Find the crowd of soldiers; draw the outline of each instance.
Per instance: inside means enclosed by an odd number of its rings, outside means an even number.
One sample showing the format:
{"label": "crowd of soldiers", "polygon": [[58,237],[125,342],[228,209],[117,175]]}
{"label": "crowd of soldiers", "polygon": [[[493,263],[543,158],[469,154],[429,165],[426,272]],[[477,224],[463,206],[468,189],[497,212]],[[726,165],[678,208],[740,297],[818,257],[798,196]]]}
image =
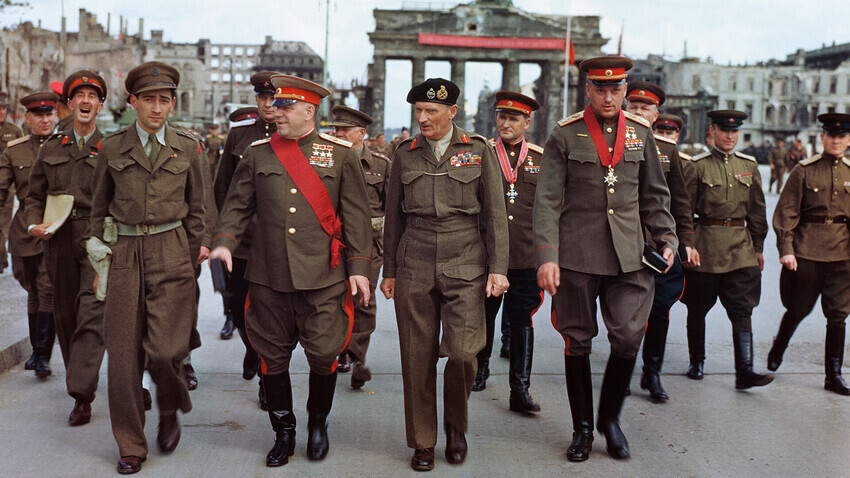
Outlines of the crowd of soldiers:
{"label": "crowd of soldiers", "polygon": [[[735,150],[746,113],[732,110],[709,111],[712,150],[690,157],[676,147],[683,119],[659,112],[667,96],[658,84],[627,81],[631,60],[611,55],[582,61],[589,106],[554,125],[544,147],[527,142],[525,134],[540,104],[519,92],[498,91],[493,107],[498,135],[490,140],[457,125],[459,87],[448,80],[434,77],[412,87],[406,96],[414,111],[420,133],[387,143],[382,135],[368,140],[369,115],[345,106],[333,107],[332,135],[316,130],[318,108],[329,93],[323,86],[294,76],[262,71],[251,76],[257,107],[234,110],[226,139],[215,127],[205,137],[169,122],[181,73],[167,63],[147,62],[127,73],[125,87],[138,119],[129,127],[104,137],[95,123],[107,95],[107,82],[97,72],[82,70],[67,76],[59,93],[41,92],[21,98],[30,135],[7,122],[0,123],[0,199],[4,219],[11,218],[12,193],[20,203],[7,232],[14,276],[26,291],[32,355],[24,366],[42,379],[49,376],[54,336],[58,338],[73,404],[69,425],[88,424],[104,353],[108,353],[107,389],[112,430],[119,449],[118,473],[137,473],[148,456],[144,414],[156,402],[159,414],[157,444],[162,454],[174,451],[182,435],[178,415],[192,410],[189,392],[199,384],[189,356],[201,344],[197,328],[200,266],[207,258],[225,270],[223,340],[238,332],[244,345],[243,379],[259,378],[259,406],[268,413],[275,437],[265,465],[285,466],[295,450],[297,428],[289,369],[293,350],[301,343],[310,368],[307,402],[307,457],[321,461],[329,451],[327,430],[338,373],[350,373],[350,387],[359,388],[372,378],[366,355],[376,323],[376,288],[393,301],[398,327],[406,433],[413,470],[431,471],[438,434],[437,361],[445,356],[443,410],[446,461],[459,465],[467,457],[468,397],[486,387],[498,313],[502,309],[502,356],[509,358],[510,410],[530,417],[542,409],[530,394],[534,338],[532,319],[547,291],[552,297],[552,323],[564,340],[564,372],[574,435],[566,453],[569,461],[588,460],[597,429],[615,459],[631,456],[619,420],[639,350],[644,343],[640,387],[659,403],[670,398],[660,382],[671,307],[680,299],[687,305],[688,377],[698,381],[704,377],[706,315],[719,298],[732,324],[737,390],[768,385],[775,377],[754,371],[752,313],[760,299],[764,241],[768,230],[764,193],[756,160]],[[820,297],[826,319],[825,389],[850,396],[842,371],[846,317],[850,311],[850,159],[850,114],[821,114],[823,152],[806,159],[801,151],[771,153],[772,170],[786,167],[786,156],[796,162],[783,189],[781,174],[773,175],[781,192],[773,220],[782,267],[779,289],[786,311],[766,362],[777,371],[795,329]],[[612,347],[602,382],[595,425],[589,354],[597,332],[597,303]],[[154,397],[141,384],[145,369],[155,385]],[[58,107],[68,108],[68,120],[56,127]],[[4,120],[9,97],[0,93],[0,120]]]}

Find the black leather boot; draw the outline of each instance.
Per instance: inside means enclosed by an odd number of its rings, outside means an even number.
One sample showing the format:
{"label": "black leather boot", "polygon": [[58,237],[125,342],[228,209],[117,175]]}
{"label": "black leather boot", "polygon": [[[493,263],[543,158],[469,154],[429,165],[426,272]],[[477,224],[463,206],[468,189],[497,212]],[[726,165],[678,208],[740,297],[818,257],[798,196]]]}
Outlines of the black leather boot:
{"label": "black leather boot", "polygon": [[266,395],[269,405],[269,416],[272,427],[276,433],[275,444],[266,457],[266,464],[270,467],[282,466],[288,463],[289,457],[293,455],[295,446],[296,424],[296,419],[292,409],[292,396],[290,376],[288,372],[282,374],[266,375],[264,380]]}
{"label": "black leather boot", "polygon": [[509,410],[521,413],[540,412],[540,406],[532,398],[529,392],[533,355],[534,333],[532,326],[525,327],[514,327],[511,333],[511,350],[509,383],[510,389]]}
{"label": "black leather boot", "polygon": [[51,375],[52,372],[49,365],[55,338],[55,327],[53,319],[53,314],[50,312],[37,312],[37,334],[38,338],[34,348],[34,353],[36,357],[35,364],[35,375],[39,378],[45,378]]}
{"label": "black leather boot", "polygon": [[258,373],[260,366],[260,358],[256,351],[252,347],[249,342],[246,345],[246,351],[243,360],[243,380],[252,380]]}
{"label": "black leather boot", "polygon": [[220,331],[220,336],[221,340],[228,340],[232,338],[235,329],[233,313],[228,310],[225,316],[225,321],[221,330]]}
{"label": "black leather boot", "polygon": [[261,373],[258,373],[259,379],[259,386],[258,395],[259,407],[265,411],[269,410],[267,399],[266,397],[263,376]]}
{"label": "black leather boot", "polygon": [[690,361],[687,373],[687,377],[695,380],[702,380],[704,376],[705,344],[705,327],[704,316],[702,321],[692,320],[689,314],[687,326],[687,333]]}
{"label": "black leather boot", "polygon": [[649,391],[651,398],[656,401],[662,401],[670,399],[660,381],[660,376],[666,344],[666,340],[669,322],[666,317],[654,317],[650,316],[648,323],[643,345],[643,369],[640,384],[641,388]]}
{"label": "black leather boot", "polygon": [[736,389],[742,390],[758,386],[763,386],[772,382],[774,378],[771,374],[762,375],[753,371],[753,353],[752,332],[734,332],[733,336],[736,370]]}
{"label": "black leather boot", "polygon": [[845,329],[844,325],[827,325],[825,345],[825,368],[826,376],[824,384],[824,389],[843,395],[850,395],[850,389],[843,379],[841,372],[844,357]]}
{"label": "black leather boot", "polygon": [[783,316],[771,349],[768,354],[767,365],[768,370],[775,371],[779,368],[782,362],[784,353],[799,322],[792,318],[787,311]]}
{"label": "black leather boot", "polygon": [[309,395],[307,404],[308,416],[308,432],[307,455],[310,460],[323,460],[328,453],[329,445],[327,430],[327,418],[332,406],[337,376],[336,372],[330,375],[319,375],[311,371],[309,378]]}
{"label": "black leather boot", "polygon": [[591,373],[589,356],[567,356],[565,358],[565,374],[567,391],[569,400],[573,426],[573,435],[571,443],[567,451],[567,457],[569,461],[583,461],[587,460],[592,449],[593,435],[593,405]]}
{"label": "black leather boot", "polygon": [[625,397],[625,390],[631,378],[636,358],[627,359],[612,354],[609,358],[603,380],[600,396],[599,410],[597,424],[597,430],[606,436],[607,452],[613,457],[619,459],[625,459],[630,457],[628,442],[619,425],[619,417]]}
{"label": "black leather boot", "polygon": [[482,391],[486,389],[486,382],[489,377],[490,373],[489,366],[489,358],[478,358],[478,367],[475,379],[474,380],[472,388],[472,391]]}
{"label": "black leather boot", "polygon": [[31,346],[33,351],[29,359],[25,363],[25,370],[35,370],[35,368],[37,357],[35,352],[36,344],[38,340],[38,335],[37,314],[33,313],[28,313],[28,327]]}

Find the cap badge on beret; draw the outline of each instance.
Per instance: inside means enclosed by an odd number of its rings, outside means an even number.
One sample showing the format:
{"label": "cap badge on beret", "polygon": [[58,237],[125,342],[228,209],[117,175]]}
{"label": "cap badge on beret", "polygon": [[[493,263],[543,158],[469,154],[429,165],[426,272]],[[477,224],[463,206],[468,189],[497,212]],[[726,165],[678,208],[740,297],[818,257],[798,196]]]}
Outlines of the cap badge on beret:
{"label": "cap badge on beret", "polygon": [[160,73],[160,72],[159,68],[155,66],[150,71],[150,75],[156,77],[154,76],[158,76]]}
{"label": "cap badge on beret", "polygon": [[434,99],[436,96],[436,94],[433,88],[431,88],[427,91],[426,95],[428,99]]}
{"label": "cap badge on beret", "polygon": [[440,89],[437,93],[437,98],[441,100],[445,100],[448,96],[448,91],[447,91],[445,86],[441,84]]}

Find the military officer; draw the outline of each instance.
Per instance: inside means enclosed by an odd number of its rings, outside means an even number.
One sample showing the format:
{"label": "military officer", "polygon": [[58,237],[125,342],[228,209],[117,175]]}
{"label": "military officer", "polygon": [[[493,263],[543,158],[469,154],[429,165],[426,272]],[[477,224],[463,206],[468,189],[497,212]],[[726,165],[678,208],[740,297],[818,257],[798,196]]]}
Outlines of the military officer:
{"label": "military officer", "polygon": [[220,134],[218,124],[212,124],[210,127],[210,132],[203,138],[207,148],[207,156],[209,163],[211,179],[215,175],[221,155],[223,151],[224,144],[226,139],[224,135]]}
{"label": "military officer", "polygon": [[434,445],[437,439],[436,366],[439,357],[447,357],[444,373],[444,425],[447,438],[446,457],[451,464],[461,464],[467,455],[467,406],[477,368],[476,355],[485,344],[484,297],[497,296],[507,291],[508,243],[507,222],[498,164],[486,139],[463,130],[452,121],[458,111],[459,87],[443,78],[431,78],[411,88],[406,99],[413,106],[421,133],[400,143],[394,154],[388,193],[384,239],[386,250],[381,290],[388,299],[394,299],[398,327],[404,391],[407,445],[415,450],[411,463],[412,469],[426,471],[434,468]]}
{"label": "military officer", "polygon": [[67,104],[69,98],[65,97],[63,92],[64,84],[62,81],[55,81],[50,84],[51,90],[58,95],[60,99],[57,103],[56,112],[56,132],[69,132],[73,128],[74,116]]}
{"label": "military officer", "polygon": [[[66,383],[68,394],[76,400],[68,421],[71,426],[79,426],[90,422],[91,404],[95,397],[104,350],[103,331],[103,303],[96,299],[93,287],[95,272],[87,258],[85,247],[89,234],[89,218],[91,210],[91,180],[97,158],[102,135],[95,123],[107,94],[106,81],[94,71],[80,70],[68,76],[63,85],[63,97],[69,98],[68,103],[74,117],[73,131],[56,133],[45,144],[31,171],[25,211],[29,234],[43,240],[46,264],[54,292],[53,309],[58,340],[66,371]],[[52,233],[48,228],[53,224],[43,222],[48,195],[73,195],[71,215],[59,229]]]}
{"label": "military officer", "polygon": [[735,151],[741,125],[747,117],[746,113],[733,110],[716,110],[707,113],[712,122],[710,130],[715,139],[713,149],[693,157],[686,171],[686,183],[693,211],[696,216],[694,245],[700,252],[700,265],[686,268],[686,290],[681,300],[689,307],[687,321],[690,364],[687,374],[689,378],[699,380],[703,378],[705,354],[705,317],[719,297],[732,324],[736,371],[736,390],[766,385],[773,380],[773,376],[758,374],[753,369],[752,309],[759,303],[761,284],[761,271],[763,267],[763,245],[767,230],[765,204],[760,175],[755,158]]}
{"label": "military officer", "polygon": [[294,451],[296,419],[293,410],[289,366],[292,353],[298,343],[302,343],[310,368],[309,384],[307,456],[319,461],[328,454],[327,418],[331,409],[336,381],[336,357],[345,349],[353,318],[352,296],[364,304],[368,303],[371,248],[370,213],[363,170],[358,155],[349,142],[316,131],[315,124],[320,101],[330,92],[318,84],[290,75],[275,75],[270,78],[274,89],[276,135],[253,142],[246,150],[237,168],[220,216],[212,257],[220,259],[231,269],[232,251],[237,248],[256,215],[255,231],[244,278],[249,281],[251,314],[246,319],[246,330],[263,363],[263,379],[271,424],[276,433],[275,444],[266,457],[267,466],[284,466]]}
{"label": "military officer", "polygon": [[[9,231],[9,251],[12,255],[12,268],[14,276],[27,292],[27,307],[30,338],[33,354],[25,364],[25,370],[35,370],[36,377],[45,378],[51,374],[49,363],[53,347],[55,334],[53,314],[53,291],[45,263],[42,241],[27,234],[27,226],[23,207],[18,207]],[[32,133],[9,142],[5,150],[0,157],[0,204],[12,203],[14,198],[10,189],[14,185],[18,201],[24,203],[28,190],[30,172],[43,145],[52,133],[55,123],[55,106],[60,97],[50,91],[26,96],[19,101],[26,110],[25,119]]]}
{"label": "military officer", "polygon": [[[533,354],[534,335],[532,317],[543,301],[542,291],[536,283],[536,269],[534,259],[531,215],[543,148],[525,140],[524,134],[530,126],[532,112],[538,109],[539,105],[534,99],[516,92],[502,91],[496,93],[494,107],[498,137],[491,142],[500,165],[509,230],[509,263],[507,277],[511,286],[504,296],[503,323],[510,323],[510,368],[509,379],[510,393],[509,408],[513,411],[524,413],[540,411],[540,407],[532,398],[529,391]],[[494,340],[495,319],[502,302],[502,296],[493,296],[485,299],[486,328],[486,345],[477,356],[478,370],[472,391],[484,390],[489,373],[489,360]]]}
{"label": "military officer", "polygon": [[779,368],[786,348],[796,327],[811,311],[819,295],[824,314],[827,320],[825,346],[825,389],[843,395],[850,395],[850,388],[842,378],[841,371],[844,355],[845,321],[850,309],[850,234],[847,227],[850,214],[850,160],[844,155],[850,143],[850,114],[828,113],[817,116],[823,124],[822,140],[824,152],[802,161],[792,171],[778,201],[773,218],[782,269],[780,277],[780,293],[785,311],[768,357],[768,369],[774,371]]}
{"label": "military officer", "polygon": [[567,454],[570,461],[586,461],[592,448],[593,407],[590,364],[591,340],[598,333],[595,302],[598,297],[612,346],[601,389],[597,430],[606,436],[608,453],[616,458],[629,458],[628,443],[619,426],[619,417],[653,299],[654,277],[643,264],[644,240],[643,224],[662,253],[668,267],[672,266],[677,245],[673,219],[669,213],[670,195],[663,175],[649,121],[621,110],[626,91],[626,71],[634,65],[630,59],[615,56],[587,59],[579,67],[587,73],[586,92],[590,100],[589,108],[560,121],[545,144],[533,213],[534,237],[538,284],[553,296],[553,323],[565,340],[565,372],[574,432]]}
{"label": "military officer", "polygon": [[203,168],[207,167],[197,140],[187,131],[170,126],[165,122],[176,103],[176,90],[181,74],[172,66],[159,62],[149,62],[131,69],[125,80],[129,103],[137,110],[138,118],[133,125],[104,138],[94,174],[90,238],[87,247],[90,255],[105,247],[112,249],[104,308],[104,335],[108,356],[108,394],[112,428],[119,450],[118,472],[124,474],[138,472],[148,453],[144,430],[145,421],[141,374],[146,364],[156,387],[156,399],[159,409],[158,446],[163,453],[174,451],[181,435],[176,411],[190,412],[192,406],[182,368],[182,360],[188,355],[195,308],[194,266],[200,256],[205,214]]}
{"label": "military officer", "polygon": [[[279,73],[268,71],[253,74],[250,80],[254,88],[256,108],[240,108],[231,113],[230,119],[234,123],[227,137],[214,181],[213,189],[217,208],[221,211],[236,169],[246,148],[256,140],[269,138],[276,132],[275,119],[275,111],[273,104],[275,90],[271,82],[271,77]],[[227,290],[224,296],[229,313],[221,332],[222,338],[232,335],[234,325],[239,333],[245,349],[243,360],[243,379],[250,380],[259,374],[259,399],[260,407],[265,410],[262,373],[259,369],[260,359],[249,341],[245,329],[245,302],[248,292],[248,283],[245,276],[253,228],[252,224],[245,231],[240,242],[233,251],[233,269],[227,280]]]}
{"label": "military officer", "polygon": [[[679,250],[683,253],[681,258],[677,255],[671,268],[664,274],[654,273],[655,293],[646,328],[643,347],[643,370],[640,383],[641,388],[648,390],[652,399],[656,401],[668,401],[669,397],[662,385],[660,379],[669,323],[669,311],[681,296],[685,285],[682,261],[698,263],[698,252],[691,247],[693,239],[693,226],[691,206],[685,186],[682,167],[682,163],[676,142],[661,135],[655,135],[657,152],[670,194],[670,211],[676,223],[676,235],[680,242]],[[642,81],[635,81],[628,84],[626,98],[628,102],[627,111],[643,118],[654,125],[659,117],[658,108],[666,101],[666,93],[659,85]],[[652,239],[647,236],[647,243],[654,246]]]}
{"label": "military officer", "polygon": [[335,136],[352,143],[352,148],[358,153],[365,176],[371,214],[372,234],[371,268],[369,276],[370,290],[370,302],[365,305],[356,302],[354,313],[354,324],[347,350],[339,358],[339,372],[345,362],[352,363],[351,387],[360,389],[371,377],[371,372],[366,363],[366,354],[372,333],[376,327],[376,301],[374,294],[383,261],[383,228],[386,205],[386,182],[390,168],[390,160],[385,156],[369,149],[364,142],[367,126],[373,123],[372,118],[364,113],[342,105],[332,107],[334,119],[331,125],[335,130]]}
{"label": "military officer", "polygon": [[[7,121],[8,101],[8,94],[4,92],[0,92],[0,154],[6,147],[8,142],[23,136],[22,130],[12,123]],[[7,238],[12,217],[12,201],[5,204],[0,204],[0,273],[2,273],[8,265],[7,259],[6,238]]]}
{"label": "military officer", "polygon": [[771,171],[771,177],[769,182],[768,193],[773,188],[773,184],[776,183],[776,192],[780,193],[782,189],[783,181],[786,170],[786,161],[788,154],[788,150],[786,149],[784,139],[779,138],[775,147],[771,148],[769,152],[768,159]]}

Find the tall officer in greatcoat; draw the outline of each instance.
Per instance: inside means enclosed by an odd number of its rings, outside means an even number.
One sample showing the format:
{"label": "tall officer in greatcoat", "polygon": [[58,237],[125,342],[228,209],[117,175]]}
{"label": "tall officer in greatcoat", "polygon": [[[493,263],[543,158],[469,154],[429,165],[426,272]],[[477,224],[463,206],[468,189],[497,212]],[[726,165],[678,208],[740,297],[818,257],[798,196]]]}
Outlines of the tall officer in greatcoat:
{"label": "tall officer in greatcoat", "polygon": [[[80,70],[68,76],[64,82],[63,93],[75,119],[71,131],[57,133],[46,142],[31,172],[25,211],[29,234],[43,240],[47,270],[53,286],[53,308],[57,335],[66,371],[66,383],[68,394],[76,400],[68,421],[72,427],[90,422],[91,404],[95,397],[105,348],[103,337],[103,302],[96,299],[93,282],[96,274],[87,257],[85,244],[89,236],[92,190],[92,177],[98,156],[102,135],[96,124],[96,118],[107,96],[106,81],[94,71]],[[47,231],[52,224],[43,221],[48,196],[72,195],[73,204],[70,215],[59,229],[54,232]]]}
{"label": "tall officer in greatcoat", "polygon": [[761,288],[761,271],[763,267],[763,244],[768,230],[764,194],[761,185],[761,178],[755,158],[735,151],[741,125],[747,117],[746,113],[733,110],[716,110],[708,113],[712,121],[710,132],[715,138],[712,150],[694,156],[685,171],[686,183],[695,219],[694,245],[700,251],[700,266],[686,266],[686,289],[681,301],[689,307],[687,321],[690,362],[687,377],[698,380],[703,378],[705,354],[705,317],[719,298],[732,324],[737,390],[766,385],[773,380],[773,376],[758,374],[753,369],[752,309],[759,304]]}
{"label": "tall officer in greatcoat", "polygon": [[[27,307],[30,342],[34,353],[25,363],[25,370],[35,370],[36,377],[44,378],[51,374],[49,363],[54,343],[55,331],[53,312],[53,292],[45,262],[42,240],[28,234],[24,207],[18,207],[9,230],[9,251],[12,255],[12,265],[13,275],[27,292]],[[26,109],[25,120],[32,133],[9,142],[5,151],[0,156],[0,205],[13,203],[14,199],[12,192],[13,185],[19,202],[24,205],[28,189],[30,172],[42,147],[50,136],[55,125],[55,106],[60,97],[52,92],[43,92],[26,96],[19,101]]]}
{"label": "tall officer in greatcoat", "polygon": [[608,453],[616,458],[629,458],[628,443],[619,426],[619,417],[653,301],[654,281],[651,271],[642,264],[645,225],[670,268],[678,244],[669,210],[670,198],[649,122],[620,109],[626,93],[626,71],[634,65],[630,59],[615,56],[587,59],[579,67],[587,73],[586,91],[590,101],[588,108],[561,121],[552,131],[545,145],[533,212],[534,238],[538,284],[553,296],[553,323],[565,340],[565,373],[574,432],[567,454],[570,461],[583,461],[589,457],[593,439],[593,404],[590,363],[591,341],[598,332],[596,301],[598,297],[611,345],[611,353],[602,383],[597,428],[606,437]]}
{"label": "tall officer in greatcoat", "polygon": [[339,358],[338,371],[343,371],[343,364],[351,364],[351,387],[360,389],[371,377],[371,372],[366,363],[366,355],[370,341],[370,337],[376,327],[376,305],[375,290],[383,262],[383,228],[387,197],[386,186],[391,164],[389,158],[371,150],[364,142],[366,127],[373,123],[372,118],[364,113],[342,105],[332,107],[334,119],[331,125],[335,130],[335,136],[352,143],[352,147],[358,154],[365,176],[371,216],[372,232],[371,268],[369,276],[370,286],[370,300],[368,304],[355,303],[354,324],[347,350]]}
{"label": "tall officer in greatcoat", "polygon": [[261,358],[270,422],[276,434],[275,444],[266,457],[267,466],[284,466],[294,452],[296,427],[289,370],[292,353],[298,343],[303,346],[310,369],[309,381],[307,457],[313,460],[322,460],[328,452],[327,419],[331,410],[336,382],[337,357],[346,347],[353,320],[353,298],[368,304],[372,233],[364,174],[357,154],[349,142],[315,131],[316,116],[321,99],[330,93],[320,85],[294,76],[276,75],[270,79],[275,90],[274,108],[277,132],[270,137],[256,141],[247,148],[237,167],[220,216],[212,257],[219,258],[230,268],[232,264],[232,251],[238,248],[255,215],[256,219],[245,277],[249,284],[250,313],[246,319],[247,334]]}
{"label": "tall officer in greatcoat", "polygon": [[[274,100],[275,89],[272,85],[271,78],[276,72],[264,71],[253,74],[250,79],[254,89],[256,108],[240,108],[231,113],[230,118],[234,123],[226,139],[213,184],[213,191],[217,208],[221,212],[236,169],[246,149],[255,141],[269,138],[276,132]],[[222,340],[231,337],[235,326],[246,350],[243,359],[243,379],[252,380],[255,375],[259,375],[259,401],[261,409],[266,410],[262,373],[259,369],[260,361],[259,356],[249,341],[245,329],[245,303],[249,287],[245,274],[254,227],[253,222],[245,231],[240,242],[233,251],[233,269],[227,280],[224,297],[226,319],[220,333]]]}
{"label": "tall officer in greatcoat", "polygon": [[[7,143],[24,135],[19,127],[7,120],[7,113],[9,104],[8,93],[0,92],[0,154],[6,149]],[[0,273],[2,273],[8,265],[6,242],[12,218],[12,203],[8,202],[5,204],[0,204]]]}
{"label": "tall officer in greatcoat", "polygon": [[[534,259],[532,225],[532,210],[539,173],[543,148],[526,140],[523,135],[531,125],[531,113],[540,107],[534,99],[515,92],[501,91],[496,93],[494,107],[498,137],[491,142],[501,169],[509,234],[509,261],[507,277],[511,285],[504,295],[503,322],[510,324],[509,368],[510,410],[523,413],[540,411],[540,407],[532,398],[529,391],[533,354],[534,334],[532,317],[543,302],[543,293],[536,282],[536,265]],[[477,356],[478,370],[472,391],[484,390],[489,373],[489,361],[494,340],[495,319],[503,300],[502,296],[491,296],[485,300],[486,328],[486,346]]]}
{"label": "tall officer in greatcoat", "polygon": [[[177,410],[188,413],[192,406],[182,368],[182,361],[188,354],[196,306],[194,267],[200,256],[205,214],[204,181],[206,162],[196,138],[186,130],[173,127],[166,122],[176,103],[176,91],[180,77],[176,68],[161,62],[149,62],[131,69],[125,81],[129,101],[139,115],[133,125],[104,138],[94,174],[90,238],[86,246],[91,259],[110,255],[111,265],[93,264],[99,275],[98,294],[105,293],[104,334],[108,360],[108,392],[112,430],[119,449],[118,473],[137,473],[149,453],[144,428],[145,420],[141,374],[146,366],[156,387],[156,400],[159,409],[158,446],[164,454],[173,451],[181,438]],[[100,289],[105,281],[106,291]]]}
{"label": "tall officer in greatcoat", "polygon": [[[662,136],[654,134],[658,155],[671,198],[670,211],[676,223],[676,235],[680,242],[679,249],[682,257],[676,256],[672,267],[664,274],[654,273],[655,293],[645,333],[643,347],[643,370],[640,383],[641,388],[648,390],[653,400],[661,401],[670,399],[659,380],[663,361],[669,323],[669,310],[681,297],[685,285],[682,261],[698,263],[698,252],[690,246],[693,240],[693,224],[691,207],[684,181],[682,163],[676,142]],[[628,83],[626,98],[628,102],[627,111],[645,119],[654,125],[659,116],[658,108],[666,101],[666,94],[660,86],[648,82],[637,81]],[[652,239],[647,236],[647,242],[654,246]]]}
{"label": "tall officer in greatcoat", "polygon": [[412,469],[425,471],[433,469],[437,430],[436,367],[439,357],[447,357],[444,373],[444,428],[447,436],[446,457],[451,464],[463,463],[467,454],[468,402],[477,368],[476,356],[485,344],[484,297],[497,296],[507,291],[508,245],[507,220],[498,163],[486,138],[464,131],[452,121],[458,111],[457,100],[460,90],[453,82],[440,78],[432,78],[414,86],[407,95],[407,102],[412,103],[421,133],[400,143],[394,154],[388,193],[385,232],[384,278],[380,287],[386,297],[394,300],[398,325],[404,395],[407,445],[415,450],[411,462]]}
{"label": "tall officer in greatcoat", "polygon": [[817,116],[823,124],[821,138],[824,148],[823,153],[801,161],[792,171],[780,195],[773,218],[782,269],[780,276],[780,295],[786,310],[768,356],[768,369],[774,371],[779,368],[786,348],[797,326],[812,310],[819,296],[826,321],[824,389],[843,395],[850,395],[850,389],[842,377],[841,370],[844,357],[845,333],[845,322],[850,310],[850,217],[850,160],[845,155],[850,142],[850,114],[828,113]]}

